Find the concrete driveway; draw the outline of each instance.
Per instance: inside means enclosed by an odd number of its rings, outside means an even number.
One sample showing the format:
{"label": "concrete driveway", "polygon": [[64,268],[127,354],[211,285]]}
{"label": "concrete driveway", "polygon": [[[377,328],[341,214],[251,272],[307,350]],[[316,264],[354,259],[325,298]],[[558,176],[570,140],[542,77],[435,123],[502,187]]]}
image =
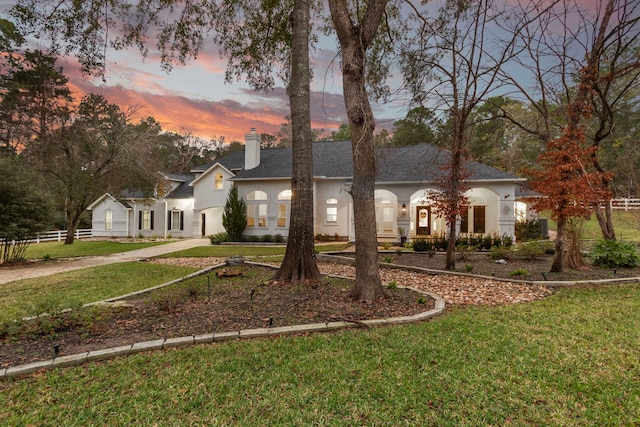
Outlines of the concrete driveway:
{"label": "concrete driveway", "polygon": [[211,244],[209,239],[187,239],[136,250],[104,256],[84,257],[78,259],[44,262],[40,262],[30,265],[8,268],[0,268],[0,284],[23,279],[39,277],[69,271],[98,266],[122,262],[137,261],[182,250],[200,246],[205,246]]}

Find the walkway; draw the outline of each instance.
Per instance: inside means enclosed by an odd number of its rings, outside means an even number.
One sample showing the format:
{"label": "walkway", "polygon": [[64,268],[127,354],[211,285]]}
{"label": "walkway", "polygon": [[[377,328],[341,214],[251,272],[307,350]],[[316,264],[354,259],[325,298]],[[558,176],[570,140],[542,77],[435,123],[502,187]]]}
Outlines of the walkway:
{"label": "walkway", "polygon": [[210,245],[210,239],[186,239],[178,241],[149,247],[126,252],[103,256],[86,257],[78,259],[60,261],[40,262],[26,266],[22,266],[13,268],[4,268],[0,269],[0,284],[6,283],[18,280],[40,277],[63,272],[116,263],[125,262],[138,261],[153,257],[200,246]]}

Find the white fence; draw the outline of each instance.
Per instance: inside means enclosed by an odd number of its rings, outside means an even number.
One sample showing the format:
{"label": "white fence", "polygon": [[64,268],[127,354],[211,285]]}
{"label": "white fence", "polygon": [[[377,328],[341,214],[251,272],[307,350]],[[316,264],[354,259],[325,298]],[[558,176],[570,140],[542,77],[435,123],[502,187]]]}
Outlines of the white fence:
{"label": "white fence", "polygon": [[[37,243],[49,241],[61,241],[65,239],[67,234],[67,230],[56,230],[52,231],[44,232],[38,234],[36,238],[31,241]],[[75,239],[87,238],[92,237],[92,229],[77,229],[75,233]]]}
{"label": "white fence", "polygon": [[612,209],[619,210],[626,210],[624,211],[632,210],[636,210],[640,209],[640,198],[619,198],[611,200],[611,205]]}

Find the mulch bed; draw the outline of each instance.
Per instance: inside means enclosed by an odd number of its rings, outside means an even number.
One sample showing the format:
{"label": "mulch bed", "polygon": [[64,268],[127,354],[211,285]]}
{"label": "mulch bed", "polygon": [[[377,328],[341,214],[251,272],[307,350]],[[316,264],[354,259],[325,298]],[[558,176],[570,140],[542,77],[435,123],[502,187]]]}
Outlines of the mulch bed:
{"label": "mulch bed", "polygon": [[[351,321],[412,315],[431,309],[434,305],[431,298],[418,302],[424,295],[400,289],[392,289],[393,297],[368,305],[353,301],[348,296],[350,281],[331,281],[331,285],[290,284],[269,282],[274,270],[257,267],[239,277],[219,278],[211,274],[149,294],[121,301],[107,308],[95,309],[90,316],[83,316],[81,321],[72,313],[35,320],[19,334],[10,334],[11,325],[2,325],[0,332],[0,368],[55,357],[54,344],[58,347],[60,356],[164,338],[186,336],[237,330],[334,321]],[[441,295],[448,305],[494,305],[531,302],[548,296],[553,292],[545,286],[494,280],[498,278],[528,282],[550,280],[556,281],[609,279],[627,277],[640,277],[640,268],[604,269],[592,266],[560,273],[549,273],[551,257],[529,260],[508,260],[504,264],[496,263],[485,253],[476,253],[457,260],[457,272],[487,276],[483,279],[463,275],[427,274],[392,268],[380,268],[382,281]],[[380,254],[380,262],[438,270],[444,269],[444,255],[440,253],[430,256],[424,253],[398,253],[390,251]],[[179,258],[152,260],[156,262],[202,267],[216,265],[224,260],[219,258]],[[329,263],[319,263],[321,273],[353,277],[356,272],[352,266]],[[45,335],[36,333],[50,328]],[[513,275],[516,270],[525,274]]]}
{"label": "mulch bed", "polygon": [[79,317],[72,312],[30,321],[21,333],[4,336],[0,342],[0,367],[6,367],[55,357],[54,346],[58,348],[60,356],[166,338],[248,329],[334,321],[354,321],[412,315],[434,308],[434,299],[406,289],[390,289],[391,297],[369,305],[355,301],[349,297],[350,281],[343,279],[334,279],[322,284],[296,284],[268,281],[275,271],[265,267],[258,268],[245,266],[243,275],[238,277],[219,278],[212,274],[200,277],[150,293],[118,301],[111,306],[91,308],[91,315]]}

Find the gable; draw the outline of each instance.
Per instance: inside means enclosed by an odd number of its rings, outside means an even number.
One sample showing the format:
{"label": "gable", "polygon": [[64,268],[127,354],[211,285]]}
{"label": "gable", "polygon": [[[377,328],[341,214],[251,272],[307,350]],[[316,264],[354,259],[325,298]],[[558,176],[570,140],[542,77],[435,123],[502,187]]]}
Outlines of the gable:
{"label": "gable", "polygon": [[121,202],[110,194],[109,193],[105,193],[90,205],[87,208],[87,210],[92,210],[96,208],[101,204],[104,203],[107,205],[114,205],[119,208],[126,210],[131,209],[131,207]]}
{"label": "gable", "polygon": [[223,165],[222,163],[216,162],[210,166],[189,183],[189,186],[193,186],[202,181],[206,179],[210,174],[218,172],[222,172],[224,176],[229,177],[235,176],[233,175],[235,174]]}

